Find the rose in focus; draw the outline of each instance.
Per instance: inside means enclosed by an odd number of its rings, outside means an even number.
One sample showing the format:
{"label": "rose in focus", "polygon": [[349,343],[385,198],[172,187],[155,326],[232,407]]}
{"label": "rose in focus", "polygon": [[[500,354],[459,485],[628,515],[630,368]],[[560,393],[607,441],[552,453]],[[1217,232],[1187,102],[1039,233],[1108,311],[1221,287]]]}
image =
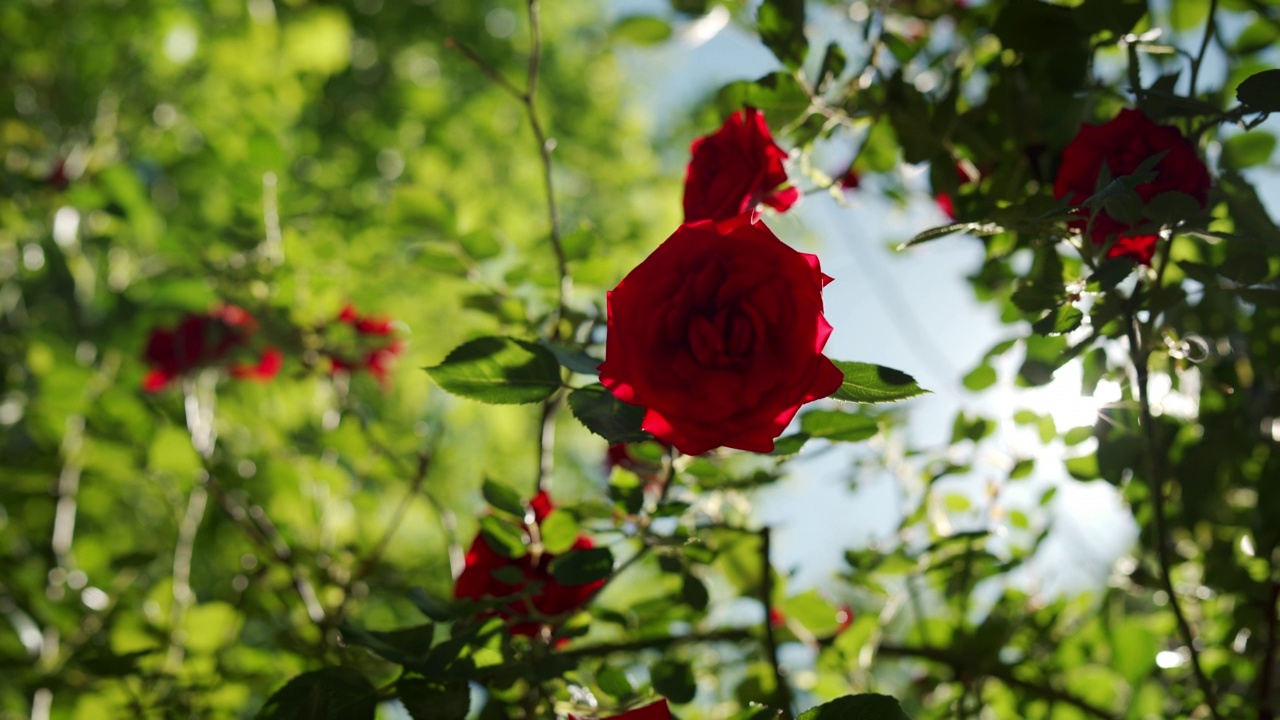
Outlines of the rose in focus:
{"label": "rose in focus", "polygon": [[[1210,176],[1195,147],[1176,127],[1156,124],[1138,110],[1125,108],[1111,121],[1098,125],[1084,124],[1075,138],[1064,149],[1062,163],[1054,185],[1054,196],[1068,199],[1072,205],[1079,206],[1095,193],[1100,172],[1105,164],[1113,178],[1130,175],[1145,161],[1160,153],[1166,153],[1154,167],[1155,178],[1136,187],[1137,193],[1145,203],[1161,193],[1176,191],[1192,196],[1202,208],[1207,204]],[[1133,233],[1134,225],[1115,218],[1100,210],[1092,219],[1089,239],[1096,244],[1114,243],[1108,253],[1109,257],[1129,257],[1148,265],[1154,253],[1157,235]],[[1083,231],[1087,225],[1086,219],[1072,221],[1072,227]]]}
{"label": "rose in focus", "polygon": [[822,288],[831,280],[820,271],[818,257],[794,251],[748,213],[729,220],[683,225],[608,294],[608,331],[605,362],[600,365],[600,381],[622,401],[647,408],[642,428],[686,454],[699,454],[721,446],[759,452],[771,452],[775,440],[803,404],[833,394],[844,376],[821,352],[832,330],[823,315]]}
{"label": "rose in focus", "polygon": [[684,194],[685,222],[728,219],[754,209],[762,202],[779,211],[788,210],[799,198],[798,190],[793,187],[783,187],[788,181],[784,165],[788,153],[775,143],[760,111],[753,108],[746,108],[731,115],[716,133],[696,139],[691,146],[691,158],[686,171]]}
{"label": "rose in focus", "polygon": [[232,305],[224,305],[206,314],[188,315],[172,330],[157,328],[151,332],[142,358],[152,367],[143,380],[143,388],[154,393],[181,376],[197,369],[226,364],[235,378],[266,381],[274,378],[283,364],[283,354],[275,348],[266,348],[253,360],[254,353],[250,348],[250,338],[257,332],[257,323],[247,311]]}
{"label": "rose in focus", "polygon": [[[496,614],[513,622],[508,627],[513,635],[535,636],[539,633],[544,624],[534,616],[560,616],[580,608],[604,585],[604,580],[578,585],[562,584],[551,575],[550,566],[557,556],[544,552],[538,554],[528,553],[519,558],[509,558],[494,549],[482,534],[476,537],[466,555],[464,569],[455,582],[454,597],[479,601],[520,596],[496,610]],[[536,525],[540,526],[554,508],[547,494],[542,491],[530,503]],[[516,582],[506,582],[495,577],[493,572],[512,567],[522,577]],[[579,534],[570,551],[588,549],[594,546],[590,538]],[[532,543],[529,533],[525,531],[526,544]],[[522,596],[527,591],[532,591],[529,597]]]}

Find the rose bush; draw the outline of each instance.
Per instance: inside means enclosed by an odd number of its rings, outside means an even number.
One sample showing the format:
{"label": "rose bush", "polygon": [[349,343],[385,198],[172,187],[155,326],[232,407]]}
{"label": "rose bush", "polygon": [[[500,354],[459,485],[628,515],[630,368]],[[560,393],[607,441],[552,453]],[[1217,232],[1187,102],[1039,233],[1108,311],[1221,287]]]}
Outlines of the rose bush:
{"label": "rose bush", "polygon": [[[1210,176],[1194,145],[1174,126],[1156,124],[1139,110],[1126,108],[1110,121],[1098,125],[1084,124],[1076,136],[1063,151],[1062,162],[1054,184],[1054,196],[1068,199],[1073,206],[1079,206],[1095,193],[1100,172],[1105,164],[1112,178],[1130,175],[1145,161],[1160,153],[1166,153],[1155,166],[1155,178],[1136,187],[1137,194],[1145,203],[1161,193],[1177,191],[1194,198],[1202,208],[1207,204]],[[1104,210],[1093,215],[1091,226],[1083,217],[1072,222],[1074,228],[1083,232],[1088,227],[1091,241],[1096,244],[1114,243],[1108,251],[1108,257],[1126,256],[1148,265],[1153,255],[1157,236],[1148,232],[1133,232],[1137,225],[1115,218]]]}
{"label": "rose bush", "polygon": [[721,446],[767,453],[802,404],[833,394],[843,380],[842,373],[821,352],[832,329],[823,316],[822,287],[831,280],[821,272],[817,256],[795,252],[748,212],[726,221],[684,224],[608,294],[606,358],[600,369],[600,381],[624,402],[646,407],[643,429],[683,452],[696,455]]}
{"label": "rose bush", "polygon": [[[517,558],[507,557],[491,546],[481,533],[475,539],[465,556],[465,566],[455,583],[454,598],[480,601],[516,597],[496,611],[496,615],[512,621],[507,627],[513,635],[535,636],[545,626],[538,616],[560,616],[575,610],[585,604],[604,584],[603,580],[577,585],[558,582],[550,571],[550,566],[557,556],[539,549]],[[538,527],[555,508],[548,495],[542,491],[529,502]],[[591,539],[584,535],[579,535],[570,550],[575,551],[595,547]],[[515,582],[507,582],[494,575],[508,568],[513,569],[521,578]],[[526,545],[533,544],[530,535],[526,529],[524,535]]]}
{"label": "rose bush", "polygon": [[257,330],[257,323],[246,310],[232,305],[224,305],[206,314],[188,315],[172,330],[157,328],[151,331],[143,356],[144,361],[152,367],[143,378],[143,388],[152,392],[159,391],[184,374],[201,368],[226,363],[235,378],[268,381],[275,377],[283,363],[283,355],[278,349],[268,347],[262,350],[255,361],[251,359],[253,352],[249,347],[250,338]]}
{"label": "rose bush", "polygon": [[686,223],[709,219],[714,220],[727,219],[756,208],[762,202],[779,211],[788,210],[800,197],[795,187],[782,187],[789,181],[784,166],[788,153],[775,143],[762,113],[755,108],[745,108],[728,117],[716,133],[696,139],[691,146],[691,158],[686,171],[683,202]]}

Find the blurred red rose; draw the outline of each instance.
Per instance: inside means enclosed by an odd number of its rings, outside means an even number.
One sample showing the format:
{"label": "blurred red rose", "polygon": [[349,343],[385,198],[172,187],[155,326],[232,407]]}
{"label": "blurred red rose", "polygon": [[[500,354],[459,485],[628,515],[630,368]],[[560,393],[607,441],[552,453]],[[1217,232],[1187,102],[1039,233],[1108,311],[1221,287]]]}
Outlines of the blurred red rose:
{"label": "blurred red rose", "polygon": [[794,251],[748,213],[729,220],[683,225],[608,294],[608,331],[605,360],[600,367],[600,380],[619,400],[647,408],[642,428],[687,454],[696,455],[721,446],[767,453],[802,404],[830,395],[842,384],[842,373],[821,352],[832,329],[823,316],[822,288],[831,280],[820,271],[818,257]]}
{"label": "blurred red rose", "polygon": [[[500,599],[523,593],[532,584],[538,584],[531,597],[515,599],[497,610],[496,614],[508,620],[516,620],[508,628],[513,635],[537,636],[543,625],[539,620],[531,619],[530,615],[555,616],[563,615],[581,607],[605,584],[604,580],[578,585],[562,584],[553,577],[549,569],[551,562],[558,556],[543,552],[535,559],[530,552],[519,558],[508,558],[492,548],[482,535],[477,535],[465,557],[465,567],[455,582],[454,597],[476,600]],[[539,527],[554,508],[547,494],[542,491],[531,501],[536,523]],[[507,583],[494,577],[493,571],[513,567],[523,578],[517,582]],[[594,546],[590,538],[580,534],[570,550],[588,549]],[[532,542],[526,531],[526,543]]]}
{"label": "blurred red rose", "polygon": [[861,179],[852,164],[843,174],[840,178],[839,183],[840,188],[845,191],[849,191],[859,188]]}
{"label": "blurred red rose", "polygon": [[[965,163],[957,162],[955,167],[958,183],[962,187],[980,182],[990,174],[990,169],[972,170],[978,174],[971,174],[972,166],[966,167]],[[934,194],[935,202],[945,215],[954,222],[958,219],[954,199],[947,191],[939,191]]]}
{"label": "blurred red rose", "polygon": [[684,194],[685,223],[703,220],[724,220],[754,209],[762,202],[780,211],[788,210],[800,197],[795,187],[779,188],[789,182],[783,164],[788,154],[775,143],[760,111],[753,108],[746,108],[731,115],[716,133],[696,139],[691,146],[691,158],[686,171]]}
{"label": "blurred red rose", "polygon": [[[667,701],[663,699],[657,702],[626,712],[621,715],[612,716],[607,720],[673,720]],[[570,715],[571,720],[583,720],[576,716]]]}
{"label": "blurred red rose", "polygon": [[247,311],[233,305],[226,305],[202,315],[187,315],[174,330],[156,328],[151,332],[143,357],[152,368],[143,379],[143,388],[152,392],[159,391],[181,375],[200,368],[225,364],[235,378],[265,381],[276,377],[283,363],[283,355],[276,348],[265,348],[255,362],[236,362],[237,357],[252,356],[248,339],[257,331],[257,323]]}
{"label": "blurred red rose", "polygon": [[[639,456],[633,448],[638,443],[621,443],[608,446],[606,458],[607,470],[611,471],[615,466],[630,471],[649,483],[657,482],[661,477],[663,470],[662,459],[654,460]],[[657,440],[658,445],[665,449],[669,449],[671,444]]]}
{"label": "blurred red rose", "polygon": [[388,381],[390,370],[396,358],[403,351],[403,342],[394,336],[393,322],[388,318],[360,315],[352,305],[347,304],[340,312],[336,322],[349,326],[354,333],[354,340],[346,343],[347,347],[328,347],[324,352],[331,360],[331,371],[342,371],[353,372],[365,369],[384,384]]}
{"label": "blurred red rose", "polygon": [[[1072,205],[1079,206],[1095,193],[1100,172],[1104,164],[1114,178],[1132,174],[1143,162],[1162,152],[1166,153],[1155,166],[1156,178],[1137,186],[1136,191],[1144,202],[1166,192],[1179,191],[1193,197],[1202,207],[1207,204],[1210,176],[1194,145],[1174,126],[1156,124],[1136,109],[1124,109],[1113,119],[1100,125],[1084,124],[1077,135],[1064,149],[1062,163],[1054,185],[1054,196],[1068,199]],[[1150,234],[1135,234],[1133,225],[1114,218],[1103,210],[1093,217],[1090,238],[1096,245],[1116,241],[1108,253],[1109,257],[1125,256],[1149,265],[1158,236]],[[1083,231],[1088,224],[1084,217],[1071,222],[1072,227]]]}

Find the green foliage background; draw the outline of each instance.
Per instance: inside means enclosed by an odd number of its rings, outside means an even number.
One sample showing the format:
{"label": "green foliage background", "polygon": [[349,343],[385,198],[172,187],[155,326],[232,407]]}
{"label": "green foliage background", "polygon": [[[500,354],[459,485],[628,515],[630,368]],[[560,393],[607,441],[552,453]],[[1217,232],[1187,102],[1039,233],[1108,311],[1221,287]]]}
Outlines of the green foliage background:
{"label": "green foliage background", "polygon": [[[1262,122],[1275,106],[1280,6],[1275,0],[996,2],[809,3],[808,12],[862,8],[859,47],[809,47],[803,2],[672,2],[671,12],[609,24],[599,3],[542,3],[536,107],[549,136],[560,239],[573,285],[563,314],[541,159],[522,104],[489,74],[525,89],[532,46],[524,2],[215,0],[205,3],[37,2],[0,4],[0,507],[0,717],[119,717],[295,717],[309,708],[371,716],[375,702],[399,697],[414,718],[466,715],[467,679],[487,688],[484,719],[582,713],[594,697],[606,716],[662,694],[686,717],[772,717],[856,693],[892,692],[913,717],[1080,718],[1275,717],[1280,703],[1277,621],[1280,587],[1279,230],[1250,183],[1250,168],[1274,168],[1275,138]],[[1048,444],[1062,444],[1072,476],[1118,487],[1143,534],[1106,587],[1083,597],[1048,599],[1007,589],[988,613],[973,612],[975,588],[1015,573],[1052,531],[1047,518],[975,506],[945,489],[993,444],[989,418],[958,416],[949,448],[890,448],[874,461],[900,473],[908,509],[889,543],[849,550],[839,598],[791,590],[769,563],[769,530],[751,524],[752,491],[781,477],[786,459],[806,446],[898,435],[903,413],[830,403],[806,412],[773,458],[731,453],[672,460],[650,445],[637,450],[666,475],[660,497],[634,472],[604,470],[604,441],[552,405],[486,406],[446,394],[421,370],[476,336],[552,339],[599,356],[605,292],[679,224],[679,175],[664,167],[613,55],[620,42],[664,42],[671,29],[721,5],[758,34],[783,64],[775,74],[729,84],[694,113],[712,119],[752,103],[796,156],[795,182],[811,193],[830,189],[817,141],[839,136],[858,145],[852,168],[895,201],[909,196],[902,163],[929,163],[932,190],[952,195],[960,221],[912,241],[982,242],[986,259],[969,277],[977,297],[996,306],[1012,332],[963,381],[974,392],[993,385],[1001,356],[1015,357],[1020,387],[1043,385],[1064,362],[1083,361],[1086,396],[1105,378],[1124,387],[1093,428],[1056,428],[1044,412],[1019,415]],[[523,641],[449,613],[453,567],[485,514],[528,499],[536,485],[548,413],[561,536],[581,526],[614,551],[616,579],[568,628],[569,646]],[[1145,218],[1174,237],[1150,268],[1136,268],[1065,240],[1067,215],[1050,190],[1062,149],[1083,122],[1101,122],[1129,104],[1182,129],[1206,152],[1216,182],[1205,210],[1172,198],[1146,208],[1122,179],[1102,187],[1095,204]],[[222,301],[248,308],[288,360],[272,384],[194,380],[189,391],[216,414],[217,452],[204,459],[192,448],[181,390],[144,394],[141,354],[150,330]],[[394,319],[407,345],[390,382],[326,375],[318,352],[345,302]],[[1196,398],[1194,416],[1154,415],[1147,388],[1154,372]],[[778,646],[806,645],[813,665],[788,677],[779,669]],[[1035,472],[1031,460],[1012,456],[997,492]],[[745,597],[767,620],[745,625],[724,618]],[[589,385],[590,361],[560,357],[571,382]],[[636,424],[607,401],[595,429]],[[957,160],[987,174],[971,184],[956,178]],[[845,698],[821,714],[877,702]],[[1221,58],[1219,72],[1205,70],[1204,46]],[[915,80],[928,71],[942,80],[922,91]]]}

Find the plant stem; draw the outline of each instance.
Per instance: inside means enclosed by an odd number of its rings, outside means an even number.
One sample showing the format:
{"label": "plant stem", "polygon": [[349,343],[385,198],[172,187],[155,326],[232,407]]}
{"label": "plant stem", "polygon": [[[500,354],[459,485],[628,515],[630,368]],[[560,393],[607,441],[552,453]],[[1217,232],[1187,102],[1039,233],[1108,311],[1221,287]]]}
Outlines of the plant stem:
{"label": "plant stem", "polygon": [[[412,478],[409,489],[396,508],[379,541],[370,553],[361,563],[346,584],[347,588],[352,584],[365,578],[375,569],[400,526],[411,502],[419,493],[429,472],[433,453],[425,450],[418,457],[417,466]],[[451,574],[453,569],[451,555]]]}
{"label": "plant stem", "polygon": [[764,629],[764,645],[768,661],[773,669],[775,684],[775,706],[784,712],[784,716],[790,717],[792,712],[792,698],[789,685],[779,661],[777,643],[772,620],[772,603],[773,585],[772,566],[770,561],[771,551],[771,529],[767,526],[760,529],[762,572],[760,591],[760,598],[764,611],[763,625]]}
{"label": "plant stem", "polygon": [[1149,353],[1138,334],[1138,324],[1135,307],[1140,296],[1140,290],[1134,293],[1127,304],[1126,330],[1131,356],[1135,369],[1142,429],[1146,447],[1148,480],[1153,511],[1153,528],[1162,585],[1177,623],[1182,640],[1189,649],[1192,668],[1198,684],[1204,694],[1211,718],[1220,719],[1215,691],[1201,664],[1199,650],[1196,645],[1196,637],[1182,609],[1172,581],[1172,559],[1170,554],[1168,522],[1165,515],[1162,455],[1151,409],[1148,386],[1149,372],[1148,367]]}
{"label": "plant stem", "polygon": [[1194,97],[1197,93],[1197,83],[1200,70],[1209,44],[1214,34],[1216,23],[1216,13],[1218,5],[1218,0],[1210,0],[1208,15],[1201,44],[1197,54],[1192,61],[1189,90],[1190,97]]}
{"label": "plant stem", "polygon": [[572,648],[557,652],[558,657],[569,659],[577,659],[591,657],[602,657],[615,654],[632,654],[646,650],[662,650],[685,645],[706,642],[743,642],[756,640],[757,636],[748,628],[728,628],[705,633],[680,636],[672,636],[654,637],[620,643]]}

